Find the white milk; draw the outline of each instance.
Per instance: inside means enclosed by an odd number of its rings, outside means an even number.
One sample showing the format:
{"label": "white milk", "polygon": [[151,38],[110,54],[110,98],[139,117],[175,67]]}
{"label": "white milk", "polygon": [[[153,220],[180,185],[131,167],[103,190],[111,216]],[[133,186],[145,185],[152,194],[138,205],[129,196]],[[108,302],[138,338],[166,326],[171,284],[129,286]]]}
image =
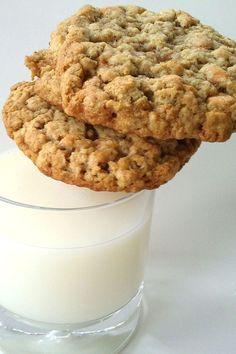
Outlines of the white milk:
{"label": "white milk", "polygon": [[121,308],[137,293],[143,278],[143,271],[148,239],[153,193],[147,191],[131,195],[120,193],[95,192],[82,188],[67,185],[44,176],[37,169],[21,152],[14,150],[0,156],[0,196],[16,202],[0,200],[0,305],[13,312],[29,319],[52,323],[79,323],[99,319]]}

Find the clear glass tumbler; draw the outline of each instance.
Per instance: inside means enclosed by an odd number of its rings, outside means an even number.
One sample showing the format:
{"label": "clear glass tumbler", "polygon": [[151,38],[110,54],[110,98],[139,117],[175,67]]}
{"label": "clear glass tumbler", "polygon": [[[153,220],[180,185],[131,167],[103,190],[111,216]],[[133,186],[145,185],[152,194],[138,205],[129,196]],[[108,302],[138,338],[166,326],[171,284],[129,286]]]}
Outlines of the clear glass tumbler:
{"label": "clear glass tumbler", "polygon": [[118,353],[126,344],[137,326],[142,296],[144,268],[148,245],[150,224],[153,204],[154,191],[142,191],[122,198],[111,203],[81,208],[51,208],[24,204],[0,197],[0,347],[8,354],[32,354],[36,353],[59,354],[105,354]]}

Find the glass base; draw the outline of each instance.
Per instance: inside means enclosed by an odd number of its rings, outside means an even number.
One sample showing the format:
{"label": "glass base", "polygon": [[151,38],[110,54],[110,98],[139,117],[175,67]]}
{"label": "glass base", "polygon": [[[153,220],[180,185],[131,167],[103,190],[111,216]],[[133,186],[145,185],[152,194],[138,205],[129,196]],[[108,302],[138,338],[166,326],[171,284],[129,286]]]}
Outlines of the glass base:
{"label": "glass base", "polygon": [[21,353],[28,354],[99,354],[112,354],[119,353],[128,343],[138,324],[140,313],[143,288],[143,284],[134,298],[129,303],[119,310],[112,314],[99,320],[83,324],[73,325],[58,325],[39,323],[27,320],[12,313],[0,306],[0,349],[6,352],[3,354],[17,354]]}

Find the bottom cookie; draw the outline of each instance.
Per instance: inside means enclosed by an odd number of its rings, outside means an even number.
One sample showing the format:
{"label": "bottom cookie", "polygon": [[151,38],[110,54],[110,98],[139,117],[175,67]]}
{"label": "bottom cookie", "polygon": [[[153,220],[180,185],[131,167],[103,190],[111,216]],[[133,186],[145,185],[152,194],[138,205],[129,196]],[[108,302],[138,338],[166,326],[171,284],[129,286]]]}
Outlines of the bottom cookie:
{"label": "bottom cookie", "polygon": [[24,82],[16,85],[12,88],[11,93],[4,107],[3,113],[5,126],[10,137],[14,139],[19,148],[31,159],[41,172],[55,179],[71,184],[88,188],[99,191],[118,191],[135,192],[145,189],[154,189],[167,182],[177,173],[196,151],[201,142],[193,139],[175,140],[159,140],[151,138],[141,138],[135,135],[126,135],[120,134],[113,130],[99,126],[93,126],[79,121],[67,115],[42,99],[34,91],[34,82]]}

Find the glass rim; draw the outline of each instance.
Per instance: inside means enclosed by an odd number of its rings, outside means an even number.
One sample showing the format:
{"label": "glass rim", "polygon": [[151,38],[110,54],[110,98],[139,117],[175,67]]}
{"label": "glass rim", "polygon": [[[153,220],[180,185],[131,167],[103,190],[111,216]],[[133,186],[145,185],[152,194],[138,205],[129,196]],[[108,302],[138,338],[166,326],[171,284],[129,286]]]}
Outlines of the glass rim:
{"label": "glass rim", "polygon": [[133,199],[137,196],[138,196],[148,190],[141,190],[141,191],[130,194],[122,197],[110,202],[82,207],[50,207],[37,205],[26,203],[24,203],[7,198],[0,195],[0,202],[10,205],[23,208],[30,209],[45,211],[85,211],[94,210],[112,207]]}

